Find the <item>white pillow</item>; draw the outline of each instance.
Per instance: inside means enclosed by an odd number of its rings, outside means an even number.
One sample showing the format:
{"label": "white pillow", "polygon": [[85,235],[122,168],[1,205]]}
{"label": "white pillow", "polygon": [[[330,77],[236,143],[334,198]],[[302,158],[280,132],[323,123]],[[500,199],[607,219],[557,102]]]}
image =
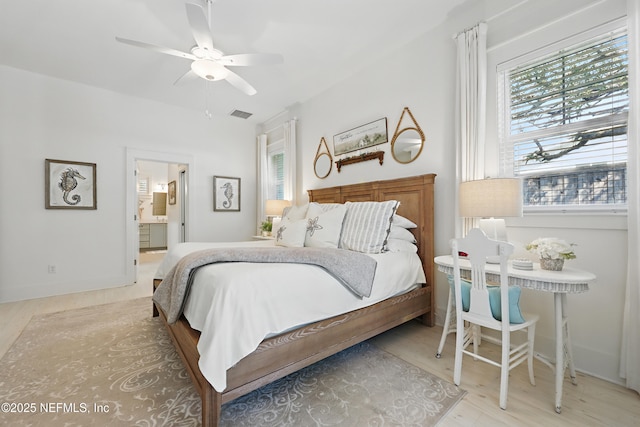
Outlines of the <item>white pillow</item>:
{"label": "white pillow", "polygon": [[282,216],[283,218],[287,218],[291,220],[298,220],[305,219],[309,204],[306,204],[298,206],[292,206],[284,208]]}
{"label": "white pillow", "polygon": [[399,205],[398,201],[393,200],[382,202],[346,202],[347,211],[344,219],[342,232],[339,247],[345,249],[366,253],[381,253],[383,250],[390,231],[392,217]]}
{"label": "white pillow", "polygon": [[417,247],[415,244],[405,240],[399,239],[389,238],[387,242],[386,249],[389,252],[408,252],[417,253]]}
{"label": "white pillow", "polygon": [[417,224],[416,224],[410,220],[400,215],[396,214],[393,217],[393,222],[392,220],[393,225],[399,226],[400,227],[409,229],[413,228],[417,228]]}
{"label": "white pillow", "polygon": [[[315,209],[315,212],[326,212],[342,206],[344,206],[344,204],[338,203],[323,203],[313,202],[309,204],[309,209]],[[309,213],[306,217],[310,217]]]}
{"label": "white pillow", "polygon": [[309,207],[307,214],[307,225],[304,246],[311,247],[322,247],[337,248],[339,243],[342,229],[343,220],[346,213],[346,205],[338,204],[325,212],[320,204],[312,203]]}
{"label": "white pillow", "polygon": [[398,239],[408,241],[412,243],[417,243],[414,235],[412,232],[405,228],[400,227],[394,224],[393,223],[389,234],[389,238]]}
{"label": "white pillow", "polygon": [[275,237],[275,244],[279,246],[292,247],[302,247],[304,246],[306,231],[306,220],[302,219],[298,220],[291,220],[287,218],[283,218],[276,229],[272,233]]}

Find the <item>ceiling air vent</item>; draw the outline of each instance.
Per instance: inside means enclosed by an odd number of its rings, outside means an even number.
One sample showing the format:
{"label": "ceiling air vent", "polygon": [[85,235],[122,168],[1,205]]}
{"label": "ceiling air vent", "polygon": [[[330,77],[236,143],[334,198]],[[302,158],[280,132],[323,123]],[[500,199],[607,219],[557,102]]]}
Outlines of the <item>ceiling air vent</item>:
{"label": "ceiling air vent", "polygon": [[230,114],[231,116],[240,118],[245,119],[249,118],[253,114],[239,110],[235,109],[237,110],[233,110]]}

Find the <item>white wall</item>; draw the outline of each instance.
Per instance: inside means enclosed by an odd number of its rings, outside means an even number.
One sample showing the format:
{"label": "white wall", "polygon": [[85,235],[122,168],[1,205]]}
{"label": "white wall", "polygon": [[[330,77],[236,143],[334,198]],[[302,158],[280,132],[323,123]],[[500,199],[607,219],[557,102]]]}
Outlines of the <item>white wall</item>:
{"label": "white wall", "polygon": [[[566,265],[591,271],[597,276],[597,282],[591,285],[589,293],[568,295],[568,305],[575,363],[584,372],[616,382],[623,383],[618,376],[627,260],[627,231],[626,214],[592,215],[547,214],[543,215],[528,215],[522,218],[507,219],[509,238],[526,257],[524,246],[534,239],[541,237],[559,237],[576,244],[576,260],[567,261]],[[488,39],[488,114],[486,170],[488,176],[498,176],[496,68],[500,64],[603,24],[625,16],[626,5],[624,0],[610,0],[602,2],[588,2],[587,7],[575,8],[546,24],[532,19],[522,28],[510,28],[504,21],[496,22],[494,36]],[[553,353],[555,344],[553,314],[554,305],[552,296],[533,291],[523,291],[522,309],[539,313],[541,317],[537,332],[536,350],[548,355]]]}
{"label": "white wall", "polygon": [[[490,50],[487,133],[487,169],[494,177],[497,170],[496,128],[495,101],[495,66],[498,58],[510,58],[583,29],[625,14],[625,1],[568,0],[560,3],[547,0],[524,2],[501,0],[473,1],[458,7],[444,23],[408,45],[366,66],[364,70],[312,99],[291,109],[291,113],[299,118],[298,135],[299,202],[308,201],[305,190],[372,180],[436,173],[435,247],[437,253],[448,253],[448,240],[454,235],[454,167],[455,45],[451,36],[483,20],[489,20],[488,46]],[[523,244],[540,236],[561,236],[577,244],[578,259],[569,264],[592,271],[600,278],[589,293],[569,296],[569,309],[575,358],[578,369],[615,382],[621,382],[617,375],[620,343],[626,249],[626,217],[561,218],[549,217],[526,217],[509,223],[510,239]],[[313,161],[321,138],[325,137],[333,153],[332,135],[386,116],[390,139],[404,106],[409,107],[426,135],[426,146],[418,159],[407,166],[395,162],[389,151],[389,144],[384,144],[385,160],[382,166],[373,161],[344,166],[339,174],[334,167],[327,179],[319,180],[313,173]],[[553,295],[526,291],[523,298],[523,308],[542,314],[542,319],[537,330],[537,350],[548,355],[554,356]],[[442,324],[447,300],[447,284],[443,274],[437,274],[436,291],[437,321]]]}
{"label": "white wall", "polygon": [[[245,240],[255,233],[255,126],[237,118],[225,117],[208,120],[202,113],[142,100],[6,67],[0,67],[0,175],[3,196],[0,203],[0,302],[24,299],[131,284],[126,274],[128,265],[125,215],[126,183],[126,152],[130,149],[191,155],[195,163],[190,175],[191,219],[189,240]],[[97,163],[97,211],[45,210],[44,205],[44,158]],[[213,212],[212,175],[241,177],[242,183],[242,209],[240,213]],[[46,268],[49,264],[57,266],[57,273],[51,275]]]}

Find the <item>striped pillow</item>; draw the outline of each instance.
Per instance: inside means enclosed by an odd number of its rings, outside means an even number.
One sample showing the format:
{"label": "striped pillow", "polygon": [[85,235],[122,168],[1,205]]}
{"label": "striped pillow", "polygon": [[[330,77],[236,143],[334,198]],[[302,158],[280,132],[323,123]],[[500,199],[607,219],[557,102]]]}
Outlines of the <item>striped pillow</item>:
{"label": "striped pillow", "polygon": [[[344,206],[344,204],[338,203],[322,203],[313,202],[309,203],[309,209],[313,209],[316,211],[323,212],[327,212],[336,208],[340,208],[340,207]],[[309,217],[308,213],[306,217]]]}
{"label": "striped pillow", "polygon": [[391,226],[392,218],[399,205],[398,201],[393,200],[382,202],[346,202],[347,211],[344,219],[339,248],[346,249],[366,253],[381,253],[387,240]]}

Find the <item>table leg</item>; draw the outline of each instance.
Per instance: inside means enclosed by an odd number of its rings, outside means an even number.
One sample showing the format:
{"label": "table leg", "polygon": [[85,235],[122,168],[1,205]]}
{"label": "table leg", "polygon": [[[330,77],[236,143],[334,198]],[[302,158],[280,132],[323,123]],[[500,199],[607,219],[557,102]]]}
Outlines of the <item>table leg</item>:
{"label": "table leg", "polygon": [[555,375],[555,410],[557,413],[561,413],[562,390],[565,366],[564,353],[564,328],[563,297],[563,293],[554,293],[555,316],[556,338],[556,352]]}
{"label": "table leg", "polygon": [[566,359],[567,365],[569,369],[569,373],[572,384],[577,385],[576,374],[573,359],[572,348],[569,325],[568,323],[567,296],[565,293],[561,294],[562,300],[563,323],[564,327],[564,343],[566,355]]}

